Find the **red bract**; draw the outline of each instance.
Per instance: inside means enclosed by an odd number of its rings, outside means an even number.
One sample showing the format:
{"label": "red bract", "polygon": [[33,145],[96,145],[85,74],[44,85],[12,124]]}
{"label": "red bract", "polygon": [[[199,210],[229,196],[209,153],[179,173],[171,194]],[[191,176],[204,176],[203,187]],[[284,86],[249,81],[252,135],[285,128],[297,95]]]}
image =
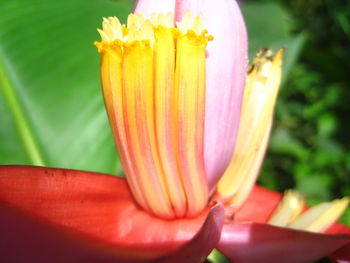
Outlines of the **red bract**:
{"label": "red bract", "polygon": [[207,209],[198,217],[190,219],[164,220],[151,216],[136,205],[123,178],[95,173],[71,170],[23,166],[1,166],[0,171],[0,194],[2,234],[0,240],[3,260],[9,262],[75,262],[84,260],[90,262],[107,262],[118,259],[118,262],[147,262],[165,258],[167,262],[179,258],[184,258],[184,262],[194,262],[207,255],[219,240],[223,219],[223,212],[221,207],[217,205]]}
{"label": "red bract", "polygon": [[[108,175],[82,171],[26,166],[1,166],[0,171],[0,220],[2,228],[2,234],[0,238],[0,250],[3,262],[197,262],[204,258],[215,246],[235,262],[306,262],[332,254],[332,258],[338,260],[349,260],[349,238],[344,236],[318,234],[270,226],[259,223],[226,222],[223,227],[223,208],[217,204],[207,209],[200,216],[190,219],[163,220],[149,215],[135,204],[124,179]],[[236,216],[237,220],[263,221],[279,202],[280,195],[257,186]],[[339,225],[332,231],[349,232],[349,228]],[[267,204],[274,204],[264,210],[256,208],[261,207],[261,201]]]}

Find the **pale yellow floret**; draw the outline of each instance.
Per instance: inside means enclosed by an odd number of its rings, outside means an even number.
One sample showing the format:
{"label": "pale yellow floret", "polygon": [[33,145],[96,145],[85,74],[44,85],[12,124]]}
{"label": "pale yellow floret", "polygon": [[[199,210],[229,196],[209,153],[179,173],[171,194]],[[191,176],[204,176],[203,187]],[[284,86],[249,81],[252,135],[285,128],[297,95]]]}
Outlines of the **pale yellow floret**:
{"label": "pale yellow floret", "polygon": [[343,197],[345,198],[335,200],[331,202],[323,203],[311,208],[298,217],[297,219],[288,225],[288,227],[296,229],[305,230],[315,232],[323,232],[334,223],[338,220],[339,217],[343,214],[349,203],[349,197]]}
{"label": "pale yellow floret", "polygon": [[302,230],[316,232],[323,232],[329,228],[332,224],[336,222],[346,209],[349,203],[349,198],[346,197],[341,199],[337,199],[331,202],[322,203],[303,212],[302,212],[305,207],[304,198],[302,195],[292,190],[285,191],[285,193],[279,205],[273,213],[268,222],[268,224]]}
{"label": "pale yellow floret", "polygon": [[115,17],[103,19],[103,30],[98,30],[103,41],[95,43],[101,55],[101,76],[105,100],[113,133],[130,188],[138,204],[146,210],[162,218],[174,218],[194,216],[202,211],[207,204],[208,192],[204,170],[203,148],[205,99],[205,50],[207,42],[213,38],[206,35],[201,17],[193,17],[189,12],[180,24],[182,29],[174,28],[174,17],[171,13],[164,15],[153,15],[150,21],[141,14],[129,15],[126,28]]}
{"label": "pale yellow floret", "polygon": [[304,200],[304,196],[297,192],[292,190],[287,190],[284,194],[283,198],[280,203],[279,205],[270,218],[268,222],[268,223],[272,225],[284,227],[286,226],[298,217],[301,213],[303,209],[305,204]]}
{"label": "pale yellow floret", "polygon": [[199,15],[194,17],[190,11],[185,13],[182,21],[177,23],[177,28],[174,28],[174,17],[172,13],[164,14],[152,14],[151,19],[147,19],[141,14],[129,14],[127,21],[127,26],[121,24],[117,17],[113,17],[103,18],[102,29],[97,29],[103,42],[111,43],[116,40],[120,40],[124,43],[131,43],[135,41],[149,41],[150,45],[153,46],[155,39],[155,35],[154,31],[157,27],[162,26],[180,32],[185,35],[188,34],[196,39],[205,44],[209,40],[213,40],[212,36],[206,36],[206,32],[204,29],[203,18]]}
{"label": "pale yellow floret", "polygon": [[194,31],[196,34],[201,35],[204,30],[204,28],[203,19],[201,15],[197,16],[194,17],[190,11],[187,11],[184,15],[182,20],[181,22],[177,22],[177,28],[184,34],[190,30]]}
{"label": "pale yellow floret", "polygon": [[170,27],[168,28],[174,27],[174,16],[172,13],[164,14],[157,14],[153,13],[151,19],[153,25],[156,26],[160,26]]}
{"label": "pale yellow floret", "polygon": [[123,28],[119,21],[117,17],[110,17],[108,18],[103,18],[102,28],[104,28],[102,30],[98,29],[99,34],[100,33],[102,40],[103,41],[108,42],[112,42],[117,39],[123,40]]}
{"label": "pale yellow floret", "polygon": [[110,36],[103,31],[104,30],[97,29],[100,35],[103,42],[111,42],[111,40]]}
{"label": "pale yellow floret", "polygon": [[143,24],[144,24],[145,20],[144,16],[142,14],[138,13],[139,14],[130,14],[127,19],[127,28],[134,27],[138,28],[136,29],[141,29]]}
{"label": "pale yellow floret", "polygon": [[131,43],[135,41],[149,41],[149,42],[152,46],[154,42],[155,41],[154,36],[153,26],[150,20],[145,20],[144,22],[136,24],[134,23],[128,24],[128,34],[127,43]]}

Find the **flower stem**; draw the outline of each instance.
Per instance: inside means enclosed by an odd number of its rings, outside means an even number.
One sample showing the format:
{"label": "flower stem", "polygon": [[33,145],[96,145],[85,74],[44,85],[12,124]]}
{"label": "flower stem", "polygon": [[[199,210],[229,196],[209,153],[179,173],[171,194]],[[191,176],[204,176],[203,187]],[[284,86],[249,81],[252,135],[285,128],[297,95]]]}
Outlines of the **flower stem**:
{"label": "flower stem", "polygon": [[11,82],[5,69],[4,63],[0,59],[0,91],[2,92],[10,110],[15,124],[20,137],[31,164],[41,166],[45,165],[44,159],[42,153],[39,148],[39,145],[35,138],[34,134],[31,128],[27,117],[24,110]]}

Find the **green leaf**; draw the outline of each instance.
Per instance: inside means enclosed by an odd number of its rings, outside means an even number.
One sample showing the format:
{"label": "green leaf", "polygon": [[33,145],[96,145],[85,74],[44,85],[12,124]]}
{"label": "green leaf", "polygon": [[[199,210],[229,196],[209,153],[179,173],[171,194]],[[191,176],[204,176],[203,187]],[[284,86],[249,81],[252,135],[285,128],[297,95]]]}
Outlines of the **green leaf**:
{"label": "green leaf", "polygon": [[296,139],[290,131],[290,130],[286,129],[282,127],[276,127],[273,132],[273,136],[271,137],[269,145],[269,149],[271,152],[283,155],[289,155],[299,159],[301,159],[306,158],[304,157],[308,155],[308,150],[304,148],[300,141]]}
{"label": "green leaf", "polygon": [[283,81],[285,81],[290,70],[296,61],[303,46],[305,41],[305,37],[304,34],[294,35],[290,32],[293,25],[293,20],[290,19],[286,11],[277,4],[271,3],[254,3],[247,2],[242,5],[242,11],[246,22],[249,39],[249,56],[251,60],[260,48],[267,47],[275,51],[281,48],[286,48],[286,53],[284,58],[283,75]]}
{"label": "green leaf", "polygon": [[92,42],[100,38],[95,29],[101,25],[102,17],[114,15],[125,21],[126,15],[131,12],[131,2],[123,1],[116,2],[92,0],[88,1],[82,0],[50,1],[44,0],[8,1],[2,0],[0,4],[0,136],[0,164],[33,164],[113,173],[120,172],[120,168],[104,109],[99,80],[99,56]]}

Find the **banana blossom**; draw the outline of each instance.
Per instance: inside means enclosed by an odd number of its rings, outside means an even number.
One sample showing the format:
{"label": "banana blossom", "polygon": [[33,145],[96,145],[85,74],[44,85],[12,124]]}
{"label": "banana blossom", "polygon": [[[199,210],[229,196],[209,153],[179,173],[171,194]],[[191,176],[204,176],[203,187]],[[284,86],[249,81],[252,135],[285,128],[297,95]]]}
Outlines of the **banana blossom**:
{"label": "banana blossom", "polygon": [[238,5],[232,0],[176,0],[138,0],[136,6],[135,15],[129,15],[127,26],[121,25],[116,17],[105,18],[100,33],[102,41],[95,43],[101,56],[101,76],[104,99],[112,131],[127,179],[104,174],[64,169],[23,166],[0,166],[0,221],[1,225],[0,250],[3,262],[203,262],[213,248],[217,248],[233,262],[281,262],[288,263],[309,262],[328,255],[336,262],[350,262],[350,229],[335,222],[347,206],[349,200],[345,198],[307,209],[302,196],[292,191],[282,195],[254,185],[266,148],[272,123],[273,110],[280,81],[283,50],[274,53],[267,49],[262,49],[251,64],[246,78],[247,43],[245,27]]}

